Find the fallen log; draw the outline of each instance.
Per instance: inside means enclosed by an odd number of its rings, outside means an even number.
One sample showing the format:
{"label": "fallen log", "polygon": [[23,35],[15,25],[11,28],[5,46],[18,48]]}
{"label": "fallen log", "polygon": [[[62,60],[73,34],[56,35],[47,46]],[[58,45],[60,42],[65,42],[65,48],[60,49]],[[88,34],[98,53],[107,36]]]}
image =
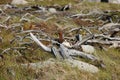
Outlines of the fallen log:
{"label": "fallen log", "polygon": [[91,54],[88,54],[77,50],[71,49],[69,49],[70,55],[71,56],[79,56],[86,59],[93,60],[91,61],[99,60],[99,59]]}
{"label": "fallen log", "polygon": [[31,32],[30,35],[32,38],[38,45],[39,46],[44,50],[48,52],[52,52],[53,49],[54,51],[54,54],[55,56],[60,58],[60,56],[58,56],[59,51],[60,53],[64,60],[65,59],[72,59],[71,55],[72,56],[80,56],[86,59],[89,59],[95,61],[93,60],[97,60],[98,59],[94,56],[93,55],[84,53],[73,49],[69,49],[63,45],[62,44],[58,44],[60,45],[60,48],[58,52],[55,48],[54,49],[53,47],[51,51],[51,49],[51,48],[50,48],[41,43]]}

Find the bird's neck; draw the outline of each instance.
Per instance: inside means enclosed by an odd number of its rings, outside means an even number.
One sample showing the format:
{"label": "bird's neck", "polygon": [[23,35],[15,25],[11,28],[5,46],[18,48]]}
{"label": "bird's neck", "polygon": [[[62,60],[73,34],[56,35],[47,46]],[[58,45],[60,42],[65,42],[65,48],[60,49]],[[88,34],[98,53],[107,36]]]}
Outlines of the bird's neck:
{"label": "bird's neck", "polygon": [[62,32],[60,32],[59,35],[59,41],[61,44],[64,40],[64,36]]}

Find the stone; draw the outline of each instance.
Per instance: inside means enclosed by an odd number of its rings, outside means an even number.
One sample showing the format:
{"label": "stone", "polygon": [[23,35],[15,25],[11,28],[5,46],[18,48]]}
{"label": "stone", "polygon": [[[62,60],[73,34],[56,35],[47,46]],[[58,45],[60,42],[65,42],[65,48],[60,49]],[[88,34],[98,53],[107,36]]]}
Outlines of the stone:
{"label": "stone", "polygon": [[95,48],[93,46],[89,45],[81,45],[83,52],[92,54],[93,53],[95,52]]}
{"label": "stone", "polygon": [[72,67],[76,67],[80,70],[83,70],[88,72],[95,73],[99,72],[99,69],[95,66],[88,63],[76,60],[70,59],[66,59],[67,62],[69,66],[70,64]]}
{"label": "stone", "polygon": [[25,0],[12,0],[11,4],[18,5],[24,5],[29,3]]}
{"label": "stone", "polygon": [[[65,63],[69,66],[74,67],[72,68],[78,67],[79,70],[81,70],[92,73],[96,73],[99,72],[99,69],[95,66],[88,63],[76,60],[70,59],[65,59]],[[26,68],[28,68],[28,67],[36,70],[42,68],[47,67],[51,65],[52,66],[55,64],[63,64],[64,66],[64,63],[62,62],[56,61],[55,59],[51,58],[46,61],[34,63],[22,64],[20,65]]]}
{"label": "stone", "polygon": [[62,44],[66,47],[68,48],[72,48],[71,44],[65,40]]}
{"label": "stone", "polygon": [[47,10],[51,13],[56,13],[57,12],[55,8],[50,8]]}

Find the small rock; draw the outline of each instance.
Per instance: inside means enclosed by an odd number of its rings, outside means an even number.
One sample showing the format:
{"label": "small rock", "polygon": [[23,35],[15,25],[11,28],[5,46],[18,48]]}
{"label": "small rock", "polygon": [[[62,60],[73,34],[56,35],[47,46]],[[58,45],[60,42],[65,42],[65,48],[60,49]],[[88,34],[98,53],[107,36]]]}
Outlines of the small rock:
{"label": "small rock", "polygon": [[56,13],[57,12],[55,8],[50,8],[47,10],[51,13]]}
{"label": "small rock", "polygon": [[95,52],[95,48],[93,46],[89,45],[81,45],[83,51],[87,53],[90,53],[91,54]]}
{"label": "small rock", "polygon": [[24,5],[29,3],[25,0],[12,0],[11,4],[19,5],[21,4]]}
{"label": "small rock", "polygon": [[93,73],[96,73],[100,70],[95,66],[81,61],[70,59],[66,59],[67,63],[73,67],[78,67],[78,69],[82,70]]}
{"label": "small rock", "polygon": [[70,48],[72,48],[71,44],[65,40],[62,44],[67,47]]}

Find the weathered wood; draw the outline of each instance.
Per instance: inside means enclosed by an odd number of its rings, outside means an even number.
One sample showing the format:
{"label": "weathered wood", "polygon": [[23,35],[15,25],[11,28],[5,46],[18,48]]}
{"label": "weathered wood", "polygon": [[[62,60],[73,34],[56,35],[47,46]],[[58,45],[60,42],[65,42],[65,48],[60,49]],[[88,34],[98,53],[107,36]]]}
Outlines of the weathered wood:
{"label": "weathered wood", "polygon": [[11,16],[9,16],[1,23],[4,23],[10,20]]}
{"label": "weathered wood", "polygon": [[70,53],[69,49],[64,46],[65,45],[60,44],[60,52],[63,58],[66,59],[72,59],[72,57],[70,55],[71,51]]}
{"label": "weathered wood", "polygon": [[120,43],[118,43],[114,42],[110,47],[111,48],[120,48]]}
{"label": "weathered wood", "polygon": [[93,61],[98,60],[100,59],[96,57],[91,54],[88,54],[74,49],[69,49],[70,54],[69,52],[70,56],[79,56],[83,58],[92,60]]}
{"label": "weathered wood", "polygon": [[92,11],[88,11],[90,12],[86,14],[81,13],[79,14],[75,14],[69,17],[74,18],[78,18],[90,16],[102,15],[105,14],[101,11],[96,9]]}
{"label": "weathered wood", "polygon": [[79,32],[80,29],[81,31],[81,29],[86,31],[90,34],[92,34],[92,32],[88,29],[82,26],[83,27],[73,28],[67,32],[69,33],[75,31]]}
{"label": "weathered wood", "polygon": [[120,24],[118,23],[109,23],[107,24],[106,24],[99,28],[99,30],[101,30],[106,29],[104,30],[108,31],[112,29],[119,28],[120,30]]}
{"label": "weathered wood", "polygon": [[24,30],[26,31],[22,31],[16,34],[23,34],[32,32],[33,33],[44,33],[40,30]]}
{"label": "weathered wood", "polygon": [[93,60],[91,61],[99,60],[99,59],[91,54],[88,54],[74,49],[69,49],[64,46],[61,44],[60,45],[60,49],[61,55],[62,55],[64,59],[72,59],[72,56],[79,56],[83,58]]}
{"label": "weathered wood", "polygon": [[25,14],[21,17],[20,22],[24,21],[28,21],[28,22],[32,20],[28,17],[35,17],[33,18],[39,21],[43,21],[43,20],[29,13],[27,13]]}
{"label": "weathered wood", "polygon": [[78,47],[85,42],[93,37],[95,35],[91,35],[85,38],[81,41],[79,41],[72,46],[72,47],[76,47],[74,48]]}
{"label": "weathered wood", "polygon": [[[63,58],[65,59],[72,58],[69,56],[74,54],[74,57],[76,53],[78,56],[78,54],[84,58],[89,58],[87,59],[96,60],[92,58],[94,58],[94,57],[88,54],[88,55],[80,52],[78,51],[72,50],[67,48],[61,44],[60,45],[60,51]],[[30,34],[31,36],[37,44],[41,47],[43,48],[41,49],[44,49],[46,51],[51,52],[51,49],[42,44],[31,32]]]}
{"label": "weathered wood", "polygon": [[3,28],[8,29],[8,26],[1,24],[0,23],[0,28]]}
{"label": "weathered wood", "polygon": [[63,59],[63,58],[58,50],[58,49],[55,48],[57,47],[53,47],[51,48],[52,52],[57,59]]}
{"label": "weathered wood", "polygon": [[102,37],[106,39],[108,39],[114,41],[120,41],[120,37],[112,37],[101,34],[94,34],[95,39],[96,38],[98,37],[102,38]]}
{"label": "weathered wood", "polygon": [[74,37],[76,37],[77,41],[82,41],[82,35],[78,34]]}
{"label": "weathered wood", "polygon": [[8,51],[13,50],[23,50],[28,48],[26,47],[10,47],[12,48],[8,48],[2,51],[1,54],[8,53]]}
{"label": "weathered wood", "polygon": [[115,43],[120,43],[120,41],[107,41],[95,39],[90,40],[86,41],[89,43],[97,43],[107,45],[111,45]]}
{"label": "weathered wood", "polygon": [[30,34],[31,38],[35,41],[38,46],[39,46],[44,50],[48,52],[51,52],[51,48],[48,47],[43,44],[31,33]]}
{"label": "weathered wood", "polygon": [[83,14],[75,14],[69,17],[72,18],[78,18],[82,17],[89,16],[89,14],[85,14],[81,13]]}

